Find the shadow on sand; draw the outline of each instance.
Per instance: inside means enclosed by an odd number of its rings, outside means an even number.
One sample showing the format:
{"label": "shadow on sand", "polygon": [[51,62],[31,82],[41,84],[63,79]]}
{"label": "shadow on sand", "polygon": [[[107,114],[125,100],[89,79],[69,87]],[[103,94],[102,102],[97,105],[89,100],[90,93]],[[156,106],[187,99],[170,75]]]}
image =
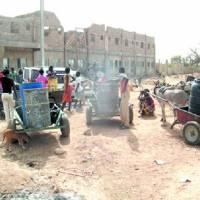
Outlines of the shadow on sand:
{"label": "shadow on sand", "polygon": [[90,136],[92,135],[93,136],[102,135],[106,137],[116,138],[125,137],[126,137],[128,143],[130,147],[133,151],[135,151],[139,152],[139,143],[137,138],[134,134],[133,131],[137,129],[134,126],[129,129],[125,129],[121,130],[120,127],[120,125],[121,121],[117,119],[113,118],[114,119],[110,119],[104,120],[106,119],[98,120],[94,120],[91,126],[89,126],[87,131],[83,134]]}
{"label": "shadow on sand", "polygon": [[155,115],[153,116],[139,116],[140,119],[144,120],[148,120],[148,121],[157,119],[157,116]]}
{"label": "shadow on sand", "polygon": [[[39,133],[35,133],[29,134],[31,138],[29,143],[25,146],[28,147],[24,150],[22,150],[21,146],[18,145],[18,143],[12,144],[12,151],[8,153],[5,149],[5,154],[2,156],[13,161],[16,161],[22,164],[28,165],[29,167],[33,167],[37,169],[40,169],[44,167],[48,161],[49,157],[55,155],[55,149],[60,148],[62,144],[63,145],[66,145],[70,143],[70,138],[66,138],[60,137],[60,143],[59,145],[59,141],[54,133],[55,132],[43,132]],[[63,158],[64,155],[60,155],[59,157]]]}

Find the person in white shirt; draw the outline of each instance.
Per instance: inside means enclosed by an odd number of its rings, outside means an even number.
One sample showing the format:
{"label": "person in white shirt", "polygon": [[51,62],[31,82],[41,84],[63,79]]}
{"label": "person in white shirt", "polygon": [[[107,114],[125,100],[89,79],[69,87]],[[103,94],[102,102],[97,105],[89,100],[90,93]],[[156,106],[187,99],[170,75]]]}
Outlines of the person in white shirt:
{"label": "person in white shirt", "polygon": [[82,104],[84,100],[84,92],[82,84],[82,78],[80,76],[80,72],[76,72],[75,87],[75,96],[77,100],[75,106],[76,107],[78,101],[79,103],[79,107],[82,108]]}

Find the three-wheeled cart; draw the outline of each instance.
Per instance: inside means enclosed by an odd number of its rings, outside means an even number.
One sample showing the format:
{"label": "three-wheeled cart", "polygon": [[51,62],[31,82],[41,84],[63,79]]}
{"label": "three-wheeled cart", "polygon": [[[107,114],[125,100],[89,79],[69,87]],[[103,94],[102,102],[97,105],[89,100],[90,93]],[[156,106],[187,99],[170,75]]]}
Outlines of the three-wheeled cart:
{"label": "three-wheeled cart", "polygon": [[175,120],[171,127],[172,129],[175,124],[182,124],[183,126],[183,131],[182,131],[185,142],[192,145],[195,145],[200,143],[200,116],[195,114],[188,111],[188,107],[184,107],[180,108],[176,107],[174,109],[175,116]]}
{"label": "three-wheeled cart", "polygon": [[[113,79],[105,82],[96,82],[94,85],[93,93],[92,95],[88,97],[87,102],[86,117],[86,121],[87,125],[91,125],[94,119],[99,118],[109,118],[120,115],[120,107],[119,86],[119,82],[117,79]],[[133,105],[129,105],[129,120],[131,124],[133,120]]]}
{"label": "three-wheeled cart", "polygon": [[62,136],[68,137],[70,133],[70,126],[67,114],[64,113],[55,102],[49,102],[49,94],[48,89],[42,89],[38,83],[29,83],[27,84],[22,84],[22,88],[20,90],[20,101],[16,107],[14,111],[14,118],[12,126],[18,132],[33,132],[46,130],[53,129],[60,129]]}

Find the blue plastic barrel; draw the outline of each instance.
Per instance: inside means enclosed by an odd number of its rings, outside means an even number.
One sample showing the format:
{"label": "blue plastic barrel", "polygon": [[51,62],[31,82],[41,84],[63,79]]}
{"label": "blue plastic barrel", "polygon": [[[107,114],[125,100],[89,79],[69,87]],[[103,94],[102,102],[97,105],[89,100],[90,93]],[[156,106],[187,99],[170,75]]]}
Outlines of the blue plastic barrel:
{"label": "blue plastic barrel", "polygon": [[196,79],[192,85],[190,96],[189,101],[189,112],[191,112],[195,114],[200,115],[200,79]]}
{"label": "blue plastic barrel", "polygon": [[25,101],[26,103],[25,99],[24,90],[34,89],[38,89],[43,88],[43,84],[42,83],[38,83],[34,82],[35,83],[24,83],[20,85],[20,94],[21,102],[23,117],[23,121],[25,125],[27,125],[26,114],[27,113],[26,108]]}

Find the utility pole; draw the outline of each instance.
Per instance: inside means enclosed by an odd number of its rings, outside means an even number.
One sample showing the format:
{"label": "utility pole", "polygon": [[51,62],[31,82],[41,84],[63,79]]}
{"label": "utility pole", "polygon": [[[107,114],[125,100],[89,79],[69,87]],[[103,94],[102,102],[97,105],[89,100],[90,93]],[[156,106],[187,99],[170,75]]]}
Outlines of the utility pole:
{"label": "utility pole", "polygon": [[44,0],[40,0],[40,26],[41,24],[40,31],[40,41],[41,57],[41,64],[43,68],[45,65],[45,60],[44,45]]}
{"label": "utility pole", "polygon": [[88,74],[89,66],[89,42],[88,29],[86,29],[88,28],[84,29],[85,39],[86,53],[86,66],[87,72]]}
{"label": "utility pole", "polygon": [[119,67],[124,67],[123,62],[123,32],[121,28],[120,41],[121,41],[120,45],[121,44],[120,50],[121,48],[121,66]]}
{"label": "utility pole", "polygon": [[[105,70],[105,74],[110,75],[110,69],[107,68],[111,66],[108,65],[108,39],[107,30],[105,31],[104,40],[104,52],[105,50],[104,54],[105,52],[104,59],[104,64],[105,66],[104,65]],[[106,73],[109,72],[109,74]]]}
{"label": "utility pole", "polygon": [[77,33],[78,29],[79,28],[75,28],[75,33],[76,47],[76,63],[75,61],[76,68],[74,69],[78,70],[79,65],[78,67],[79,64],[79,60],[78,62],[79,59],[78,50],[79,47],[78,46],[78,31]]}
{"label": "utility pole", "polygon": [[145,59],[144,63],[145,67],[144,65],[145,71],[144,75],[147,76],[148,75],[147,62],[147,37],[145,33],[145,45],[144,43],[145,53],[144,51],[145,55]]}
{"label": "utility pole", "polygon": [[[83,28],[75,28],[75,40],[76,40],[75,44],[76,46],[75,48],[76,52],[75,50],[76,56],[76,60],[77,70],[79,67],[83,67],[84,66],[79,66],[79,60],[80,58],[80,61],[83,61],[83,56],[84,50],[83,52],[83,47],[81,47],[81,42],[83,41],[80,41],[81,37],[81,33],[84,39],[85,45],[86,45],[85,33],[85,29]],[[80,64],[84,64],[82,63],[80,63]]]}
{"label": "utility pole", "polygon": [[133,69],[133,77],[137,78],[136,77],[136,34],[134,31],[133,36],[133,54],[132,58],[134,59],[133,62],[133,67],[132,65]]}

